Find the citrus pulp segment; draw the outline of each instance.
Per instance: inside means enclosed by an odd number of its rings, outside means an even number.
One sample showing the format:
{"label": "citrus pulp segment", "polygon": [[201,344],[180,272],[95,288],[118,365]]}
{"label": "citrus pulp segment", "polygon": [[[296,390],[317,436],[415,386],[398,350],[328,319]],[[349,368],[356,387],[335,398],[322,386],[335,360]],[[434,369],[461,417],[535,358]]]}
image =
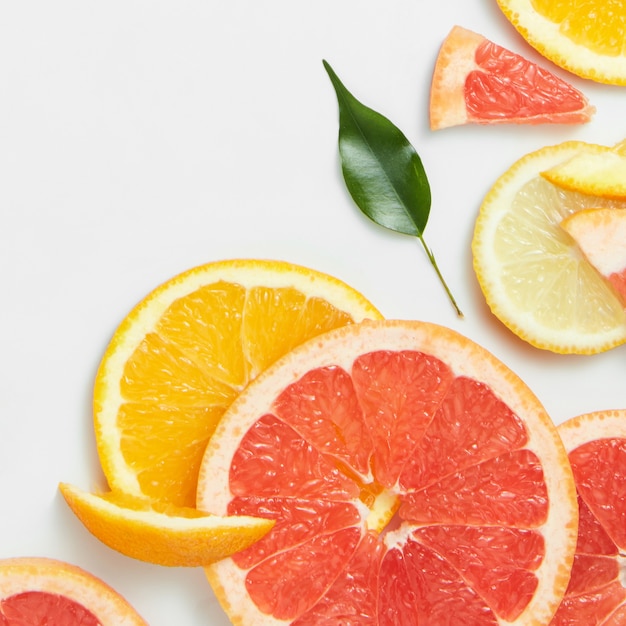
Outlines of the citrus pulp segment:
{"label": "citrus pulp segment", "polygon": [[41,624],[95,626],[147,626],[146,622],[139,616],[130,604],[113,589],[97,577],[76,566],[54,559],[39,557],[21,557],[0,559],[0,625],[5,626],[20,626]]}
{"label": "citrus pulp segment", "polygon": [[205,566],[247,547],[262,537],[273,525],[272,521],[244,516],[221,517],[199,513],[196,509],[169,506],[160,508],[149,500],[116,493],[91,494],[66,483],[60,483],[60,490],[71,509],[91,533],[109,547],[129,557],[165,566],[179,566],[192,567]]}
{"label": "citrus pulp segment", "polygon": [[558,429],[569,455],[577,487],[580,515],[578,546],[567,592],[551,626],[586,626],[591,623],[617,626],[626,622],[626,591],[623,574],[626,545],[626,410],[594,412],[575,417],[561,424]]}
{"label": "citrus pulp segment", "polygon": [[497,0],[500,9],[526,41],[541,54],[559,66],[579,76],[599,82],[620,85],[626,85],[626,14],[622,0]]}
{"label": "citrus pulp segment", "polygon": [[477,216],[472,243],[473,262],[476,275],[488,305],[494,314],[514,333],[532,345],[559,353],[591,354],[610,349],[626,341],[626,312],[615,292],[583,256],[573,240],[560,225],[563,220],[577,211],[589,208],[626,208],[626,203],[572,192],[556,187],[543,178],[540,173],[572,157],[587,145],[580,142],[566,142],[555,146],[548,146],[525,156],[512,165],[496,182],[486,196]]}
{"label": "citrus pulp segment", "polygon": [[548,624],[568,583],[577,530],[577,508],[571,471],[556,429],[533,393],[501,362],[465,337],[439,326],[413,321],[374,321],[343,327],[301,345],[259,376],[230,406],[208,446],[199,477],[198,507],[222,515],[248,514],[276,520],[271,531],[250,548],[206,568],[207,578],[234,624],[345,624],[374,625],[449,624],[461,614],[468,624]]}
{"label": "citrus pulp segment", "polygon": [[94,421],[98,453],[106,477],[112,490],[169,502],[178,506],[194,507],[198,467],[207,442],[225,410],[247,383],[279,357],[303,341],[327,330],[367,318],[380,318],[380,313],[360,293],[334,277],[286,262],[243,259],[210,263],[187,271],[167,281],[142,300],[127,316],[116,331],[103,357],[96,377],[94,393]]}
{"label": "citrus pulp segment", "polygon": [[505,123],[524,123],[528,124],[551,123],[585,123],[590,120],[595,110],[580,91],[551,72],[476,33],[455,25],[443,42],[436,61],[430,92],[430,125],[432,130],[468,123],[486,124]]}

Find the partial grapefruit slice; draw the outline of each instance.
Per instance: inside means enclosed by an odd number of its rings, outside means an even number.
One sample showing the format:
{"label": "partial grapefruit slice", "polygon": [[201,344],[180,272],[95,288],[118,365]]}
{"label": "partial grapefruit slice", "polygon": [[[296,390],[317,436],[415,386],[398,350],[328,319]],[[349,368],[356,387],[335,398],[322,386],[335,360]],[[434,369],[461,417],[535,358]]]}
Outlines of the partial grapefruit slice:
{"label": "partial grapefruit slice", "polygon": [[364,322],[334,330],[294,350],[250,384],[227,411],[207,449],[199,474],[198,507],[222,515],[248,514],[277,520],[272,530],[249,549],[206,568],[207,576],[228,615],[236,624],[352,624],[380,626],[452,623],[451,616],[463,616],[463,624],[548,624],[567,586],[577,532],[576,496],[569,463],[556,429],[540,404],[523,382],[489,353],[461,335],[436,325],[407,321]]}
{"label": "partial grapefruit slice", "polygon": [[626,410],[594,412],[576,417],[560,425],[559,430],[571,462],[577,487],[580,513],[578,546],[568,590],[551,626],[586,626],[590,624],[618,625],[626,623],[626,589],[623,582],[624,554],[626,547]]}
{"label": "partial grapefruit slice", "polygon": [[0,622],[1,626],[51,625],[110,626],[147,626],[146,622],[139,616],[129,603],[108,585],[98,578],[82,569],[70,564],[49,558],[25,557],[0,559]]}
{"label": "partial grapefruit slice", "polygon": [[432,79],[430,105],[430,124],[432,130],[469,123],[482,124],[511,123],[523,124],[562,123],[579,124],[589,122],[595,110],[581,92],[549,71],[480,35],[456,25],[443,42],[436,63]]}
{"label": "partial grapefruit slice", "polygon": [[497,0],[500,9],[524,39],[542,55],[561,67],[581,77],[608,84],[626,85],[626,14],[623,0]]}
{"label": "partial grapefruit slice", "polygon": [[615,289],[626,307],[626,209],[597,208],[584,210],[573,214],[562,221],[561,225],[576,242],[587,259],[596,269]]}

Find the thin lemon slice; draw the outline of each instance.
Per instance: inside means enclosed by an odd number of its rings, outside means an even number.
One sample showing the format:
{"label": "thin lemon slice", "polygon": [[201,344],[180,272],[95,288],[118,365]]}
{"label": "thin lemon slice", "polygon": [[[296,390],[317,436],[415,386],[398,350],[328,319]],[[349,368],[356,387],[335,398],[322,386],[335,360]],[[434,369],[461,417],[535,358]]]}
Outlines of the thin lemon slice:
{"label": "thin lemon slice", "polygon": [[485,198],[476,221],[472,245],[475,272],[487,302],[493,313],[514,333],[534,346],[560,353],[590,354],[606,350],[626,342],[626,312],[614,291],[590,264],[560,224],[569,215],[586,208],[626,208],[626,203],[568,191],[555,186],[539,174],[572,157],[587,146],[581,142],[567,142],[559,145],[546,147],[523,157],[499,178]]}
{"label": "thin lemon slice", "polygon": [[0,559],[0,623],[4,626],[52,625],[57,626],[148,626],[146,621],[140,616],[124,597],[102,580],[89,572],[69,563],[46,557],[14,557]]}
{"label": "thin lemon slice", "polygon": [[86,492],[66,483],[61,483],[59,488],[71,509],[93,535],[109,547],[127,556],[140,560],[166,566],[206,566],[250,546],[268,532],[274,526],[274,521],[246,516],[231,516],[223,517],[200,513],[194,509],[171,507],[156,510],[149,500],[112,492],[100,495]]}
{"label": "thin lemon slice", "polygon": [[554,184],[563,188],[591,195],[626,200],[626,141],[613,148],[588,144],[571,158],[543,172],[542,176]]}

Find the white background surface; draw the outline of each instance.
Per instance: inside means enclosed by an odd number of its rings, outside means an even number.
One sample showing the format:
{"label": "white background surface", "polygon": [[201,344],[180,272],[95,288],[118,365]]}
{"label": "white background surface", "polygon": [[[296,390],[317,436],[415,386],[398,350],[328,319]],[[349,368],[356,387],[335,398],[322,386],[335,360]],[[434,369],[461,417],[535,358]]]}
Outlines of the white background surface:
{"label": "white background surface", "polygon": [[[61,480],[91,489],[101,481],[93,437],[90,406],[93,377],[101,355],[116,326],[133,305],[159,283],[199,263],[240,256],[284,259],[328,272],[357,287],[390,318],[416,318],[451,326],[489,349],[527,382],[557,422],[590,410],[626,407],[625,347],[597,356],[559,356],[533,349],[511,335],[488,312],[471,268],[470,239],[480,201],[498,175],[524,153],[573,138],[610,145],[625,137],[626,90],[579,80],[539,58],[502,16],[494,0],[345,0],[115,1],[103,2],[26,0],[0,3],[0,286],[0,556],[41,555],[73,562],[101,577],[123,594],[152,626],[228,625],[200,569],[168,569],[137,562],[110,550],[93,538],[67,508],[56,487]],[[428,90],[438,47],[454,24],[465,26],[549,68],[581,89],[598,109],[594,120],[586,126],[458,127],[432,133],[428,127]],[[337,153],[338,105],[321,61],[326,58],[353,94],[397,123],[418,150],[432,184],[433,206],[425,236],[466,317],[458,320],[416,240],[381,229],[362,216],[347,195],[340,173]]]}

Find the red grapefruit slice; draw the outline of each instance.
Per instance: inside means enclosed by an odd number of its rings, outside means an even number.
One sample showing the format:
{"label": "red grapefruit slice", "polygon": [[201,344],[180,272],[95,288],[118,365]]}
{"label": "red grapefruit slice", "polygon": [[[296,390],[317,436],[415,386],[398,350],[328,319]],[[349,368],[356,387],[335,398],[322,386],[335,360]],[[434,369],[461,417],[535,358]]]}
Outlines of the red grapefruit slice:
{"label": "red grapefruit slice", "polygon": [[570,582],[563,601],[550,626],[586,626],[590,624],[617,626],[626,623],[626,592],[623,573],[626,544],[626,410],[594,412],[576,417],[560,425],[559,431],[570,458],[577,488],[580,513],[578,544]]}
{"label": "red grapefruit slice", "polygon": [[580,91],[548,70],[501,46],[481,35],[455,25],[444,41],[436,61],[431,87],[430,110],[430,124],[432,130],[469,123],[482,124],[510,123],[523,124],[558,123],[581,124],[589,121],[595,110]]}
{"label": "red grapefruit slice", "polygon": [[49,624],[59,626],[148,626],[145,622],[119,594],[97,577],[73,565],[52,559],[36,557],[0,559],[0,626],[36,626]]}
{"label": "red grapefruit slice", "polygon": [[207,577],[234,624],[264,624],[391,626],[459,624],[485,625],[549,623],[567,585],[578,530],[575,490],[567,457],[553,424],[529,388],[493,356],[458,333],[435,325],[416,322],[386,321],[358,324],[323,335],[290,353],[251,384],[229,409],[211,441],[201,467],[197,506],[204,510],[227,515],[249,514],[276,520],[273,529],[253,546],[206,569]]}

